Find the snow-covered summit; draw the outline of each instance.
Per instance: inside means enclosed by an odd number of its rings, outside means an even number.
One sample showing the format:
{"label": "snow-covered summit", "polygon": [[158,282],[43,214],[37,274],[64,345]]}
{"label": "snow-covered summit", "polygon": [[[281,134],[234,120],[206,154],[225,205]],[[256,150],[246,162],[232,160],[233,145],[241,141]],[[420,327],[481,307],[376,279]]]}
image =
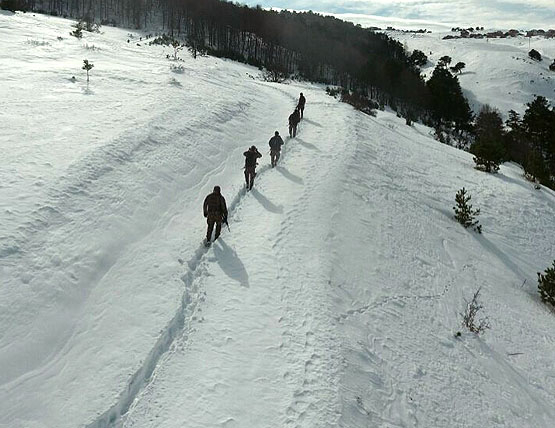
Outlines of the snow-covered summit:
{"label": "snow-covered summit", "polygon": [[[322,87],[304,83],[281,85],[262,82],[253,68],[225,60],[183,57],[179,68],[166,59],[167,48],[146,45],[139,34],[103,26],[101,34],[86,33],[82,41],[69,36],[71,20],[29,14],[0,14],[0,101],[2,110],[0,180],[0,426],[9,428],[140,427],[394,427],[551,427],[555,416],[554,315],[537,297],[534,278],[555,259],[555,194],[546,188],[536,192],[515,164],[504,165],[497,176],[476,172],[470,155],[434,141],[424,126],[409,127],[389,112],[372,119],[326,95]],[[203,198],[218,183],[230,206],[230,228],[209,250],[202,245],[206,225],[201,206]],[[276,129],[286,136],[286,120],[302,90],[308,102],[298,139],[287,139],[279,166],[271,170],[266,145]],[[479,288],[492,328],[481,338],[468,333],[460,327],[464,301]],[[472,194],[484,235],[469,232],[451,219],[455,193],[463,186]],[[263,152],[253,192],[243,190],[243,151],[255,143]],[[87,86],[83,58],[95,64]]]}

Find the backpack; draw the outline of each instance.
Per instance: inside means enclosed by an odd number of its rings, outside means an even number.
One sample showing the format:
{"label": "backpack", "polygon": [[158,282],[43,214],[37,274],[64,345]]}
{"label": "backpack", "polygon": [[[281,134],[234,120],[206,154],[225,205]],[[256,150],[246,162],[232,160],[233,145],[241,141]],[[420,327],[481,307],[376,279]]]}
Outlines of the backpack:
{"label": "backpack", "polygon": [[249,150],[250,151],[248,151],[244,153],[245,157],[245,166],[248,167],[255,167],[256,165],[257,157],[257,153]]}
{"label": "backpack", "polygon": [[269,145],[272,150],[280,150],[282,144],[283,144],[280,137],[279,136],[275,136],[270,140]]}

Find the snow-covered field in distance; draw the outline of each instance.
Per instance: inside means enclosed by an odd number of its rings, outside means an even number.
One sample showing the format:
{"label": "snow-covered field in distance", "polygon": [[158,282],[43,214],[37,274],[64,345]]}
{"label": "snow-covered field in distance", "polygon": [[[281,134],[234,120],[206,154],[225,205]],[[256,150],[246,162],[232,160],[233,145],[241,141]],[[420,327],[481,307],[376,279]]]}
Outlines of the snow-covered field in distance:
{"label": "snow-covered field in distance", "polygon": [[[428,80],[441,56],[451,56],[453,65],[462,60],[467,66],[459,76],[461,86],[473,109],[478,112],[483,104],[488,104],[500,110],[503,116],[507,117],[508,111],[512,109],[520,113],[524,112],[527,103],[531,102],[536,95],[544,96],[555,105],[555,72],[548,70],[555,57],[555,40],[538,37],[527,38],[522,36],[513,38],[483,39],[458,39],[442,40],[445,35],[458,35],[459,33],[448,32],[418,33],[407,33],[396,31],[388,31],[387,34],[405,44],[411,52],[415,49],[422,50],[428,57],[430,63],[421,70]],[[542,54],[543,62],[534,61],[527,56],[530,49],[535,49]]]}
{"label": "snow-covered field in distance", "polygon": [[[424,126],[409,127],[389,112],[370,118],[326,95],[321,86],[302,83],[278,85],[261,82],[254,68],[215,58],[192,59],[183,52],[182,73],[171,72],[164,47],[149,47],[135,37],[127,44],[129,30],[105,28],[80,40],[68,36],[73,21],[38,15],[0,13],[0,356],[0,426],[8,428],[141,427],[396,427],[551,427],[555,416],[555,314],[538,301],[535,272],[545,269],[555,257],[555,193],[545,188],[535,191],[518,166],[508,164],[494,177],[474,170],[471,155],[434,141]],[[201,244],[206,225],[201,214],[202,199],[218,183],[231,209],[229,230],[207,251]],[[276,129],[286,135],[286,120],[301,90],[307,97],[307,111],[297,139],[287,140],[279,168],[270,169],[266,143]],[[479,287],[492,327],[481,339],[463,331],[460,324],[464,301]],[[454,195],[463,185],[471,192],[473,204],[482,209],[483,236],[466,230],[452,220]],[[243,190],[242,151],[254,143],[264,152],[254,191]],[[88,86],[81,65],[86,57],[95,64]]]}

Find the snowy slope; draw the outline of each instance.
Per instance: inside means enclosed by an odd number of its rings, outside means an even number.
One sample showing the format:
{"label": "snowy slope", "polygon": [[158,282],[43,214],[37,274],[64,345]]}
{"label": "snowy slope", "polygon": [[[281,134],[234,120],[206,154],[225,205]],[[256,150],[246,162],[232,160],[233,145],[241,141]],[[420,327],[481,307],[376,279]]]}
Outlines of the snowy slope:
{"label": "snowy slope", "polygon": [[[256,69],[212,58],[184,59],[184,74],[171,73],[163,48],[127,44],[127,31],[103,27],[104,35],[86,35],[82,42],[66,37],[70,21],[42,16],[1,14],[0,18],[1,98],[10,126],[0,128],[0,204],[0,427],[196,427],[209,426],[266,427],[380,426],[463,427],[550,427],[555,416],[554,314],[540,303],[535,291],[535,275],[555,259],[555,194],[547,189],[535,192],[516,165],[504,165],[496,177],[474,171],[470,155],[433,141],[425,127],[409,128],[388,112],[371,119],[325,95],[321,87],[305,84],[273,85],[251,78]],[[230,228],[208,251],[200,244],[206,227],[200,212],[203,197],[219,183],[231,209]],[[285,120],[301,90],[308,96],[306,116],[297,139],[287,140],[280,166],[270,170],[265,144],[276,128],[285,134]],[[465,333],[455,340],[465,300],[479,287],[492,327],[481,339]],[[451,219],[454,193],[465,185],[482,211],[483,237],[463,229]],[[242,181],[242,151],[253,143],[265,149],[254,190],[246,194]],[[86,56],[96,64],[88,88],[79,67]],[[87,43],[102,47],[94,53],[83,46]],[[40,46],[27,40],[45,41],[51,45]]]}
{"label": "snowy slope", "polygon": [[[388,34],[406,45],[411,52],[415,49],[421,50],[428,56],[429,64],[421,70],[428,79],[440,57],[446,55],[451,56],[453,65],[462,60],[467,66],[459,76],[461,86],[473,109],[477,112],[483,104],[489,104],[499,109],[504,116],[512,109],[521,113],[526,109],[526,104],[532,101],[536,95],[542,95],[555,104],[555,72],[548,70],[555,57],[555,39],[517,37],[502,39],[459,39],[443,40],[443,36],[459,34],[448,32],[436,32],[429,34],[404,33],[395,31]],[[530,49],[537,49],[543,56],[543,62],[532,61],[528,56]]]}
{"label": "snowy slope", "polygon": [[[522,287],[523,280],[533,281],[539,253],[546,264],[554,252],[554,193],[534,194],[516,166],[505,166],[496,178],[473,171],[470,155],[442,145],[407,127],[394,116],[384,114],[375,121],[315,92],[309,92],[311,103],[299,140],[289,140],[281,168],[261,177],[256,190],[238,205],[233,220],[233,233],[225,236],[205,257],[199,268],[204,272],[193,287],[203,301],[193,316],[193,330],[178,340],[156,370],[154,378],[132,407],[124,427],[236,426],[355,427],[380,426],[463,427],[467,426],[550,427],[555,414],[553,314],[539,303],[532,287]],[[469,187],[483,211],[484,236],[474,236],[452,221],[450,207],[454,192],[461,184]],[[493,328],[482,340],[467,334],[456,340],[464,302],[480,285]]]}

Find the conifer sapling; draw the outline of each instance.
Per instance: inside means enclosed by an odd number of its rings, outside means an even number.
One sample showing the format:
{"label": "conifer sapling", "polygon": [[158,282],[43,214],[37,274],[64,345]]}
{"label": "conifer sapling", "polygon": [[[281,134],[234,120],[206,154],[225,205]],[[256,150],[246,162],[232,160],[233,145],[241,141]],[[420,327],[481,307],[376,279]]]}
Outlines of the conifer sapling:
{"label": "conifer sapling", "polygon": [[87,82],[89,82],[89,72],[94,66],[95,65],[91,63],[87,60],[89,59],[84,59],[84,64],[82,68],[84,70],[86,70],[87,74]]}
{"label": "conifer sapling", "polygon": [[471,196],[466,194],[466,190],[464,187],[458,191],[455,198],[457,206],[453,208],[455,212],[454,218],[461,224],[466,228],[473,227],[478,233],[482,233],[482,228],[478,220],[475,220],[475,216],[480,215],[480,209],[473,210],[471,204],[469,204]]}
{"label": "conifer sapling", "polygon": [[75,30],[71,32],[70,33],[70,34],[78,39],[80,39],[83,37],[83,33],[82,32],[84,28],[82,22],[80,21],[74,25]]}

